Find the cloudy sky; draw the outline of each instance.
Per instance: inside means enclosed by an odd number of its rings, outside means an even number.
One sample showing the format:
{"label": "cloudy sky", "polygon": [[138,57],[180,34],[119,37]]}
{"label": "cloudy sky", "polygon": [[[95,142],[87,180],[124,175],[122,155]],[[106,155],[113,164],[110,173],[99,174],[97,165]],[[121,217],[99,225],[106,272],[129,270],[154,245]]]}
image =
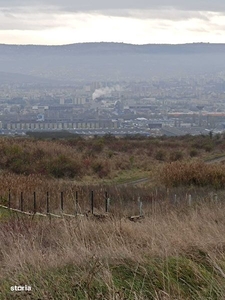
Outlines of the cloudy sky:
{"label": "cloudy sky", "polygon": [[15,44],[65,44],[81,42],[98,42],[102,41],[131,43],[136,44],[159,43],[170,43],[177,44],[181,43],[198,42],[225,43],[225,0],[122,0],[7,0],[0,0],[0,43]]}

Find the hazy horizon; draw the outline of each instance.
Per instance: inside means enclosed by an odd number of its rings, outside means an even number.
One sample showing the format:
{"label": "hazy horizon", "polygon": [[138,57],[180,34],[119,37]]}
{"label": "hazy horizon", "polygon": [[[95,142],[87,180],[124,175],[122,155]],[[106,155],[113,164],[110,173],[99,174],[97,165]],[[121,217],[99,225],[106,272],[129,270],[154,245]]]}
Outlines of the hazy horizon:
{"label": "hazy horizon", "polygon": [[159,45],[166,46],[173,45],[171,46],[188,45],[206,44],[215,45],[225,45],[225,42],[220,42],[222,43],[216,42],[200,42],[202,41],[196,42],[178,43],[145,43],[141,44],[135,43],[119,42],[109,41],[91,42],[87,42],[89,41],[85,42],[76,42],[60,44],[39,44],[31,43],[33,44],[27,43],[28,44],[24,43],[19,44],[15,43],[0,43],[0,45],[6,45],[25,46],[66,46],[78,44],[117,44],[132,45],[136,46],[153,45]]}

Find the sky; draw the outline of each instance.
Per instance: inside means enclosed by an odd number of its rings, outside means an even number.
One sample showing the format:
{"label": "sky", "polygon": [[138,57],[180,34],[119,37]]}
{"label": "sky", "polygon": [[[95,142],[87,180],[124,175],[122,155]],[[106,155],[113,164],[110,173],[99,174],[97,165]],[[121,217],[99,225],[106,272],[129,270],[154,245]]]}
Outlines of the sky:
{"label": "sky", "polygon": [[57,45],[87,42],[119,42],[135,44],[177,44],[198,42],[221,43],[225,43],[225,0],[138,0],[0,0],[0,44],[28,44]]}

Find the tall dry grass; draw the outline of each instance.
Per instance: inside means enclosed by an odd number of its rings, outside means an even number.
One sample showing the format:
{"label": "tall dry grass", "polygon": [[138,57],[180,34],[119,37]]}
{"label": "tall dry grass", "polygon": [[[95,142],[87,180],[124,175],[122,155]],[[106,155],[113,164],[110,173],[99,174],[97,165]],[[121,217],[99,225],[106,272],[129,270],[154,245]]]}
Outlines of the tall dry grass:
{"label": "tall dry grass", "polygon": [[[130,170],[134,168],[138,168],[144,170],[150,170],[152,159],[146,152],[144,146],[143,151],[137,151],[134,144],[132,148],[129,148],[130,141],[117,141],[122,145],[116,148],[116,144],[112,144],[98,140],[92,140],[88,141],[82,140],[76,140],[72,143],[62,140],[47,141],[27,139],[20,139],[0,138],[0,168],[6,171],[27,176],[32,174],[55,178],[74,178],[78,179],[88,175],[98,178],[110,178],[122,170]],[[123,146],[128,148],[124,153]]]}
{"label": "tall dry grass", "polygon": [[[100,137],[86,140],[81,138],[52,140],[37,140],[29,138],[0,138],[0,168],[17,174],[27,175],[36,174],[49,177],[60,178],[81,178],[87,175],[103,178],[110,178],[121,171],[137,169],[145,171],[152,169],[152,165],[158,161],[176,161],[190,158],[193,154],[190,155],[191,149],[193,150],[193,146],[190,142],[190,136],[183,139],[165,138],[158,139],[148,138],[115,138]],[[213,151],[222,152],[223,139],[219,145],[216,141],[204,137],[202,141],[204,145],[210,142]],[[200,157],[204,156],[205,150],[201,146],[195,154]],[[191,138],[197,145],[200,137]]]}
{"label": "tall dry grass", "polygon": [[[36,219],[12,218],[0,223],[0,281],[10,277],[16,282],[29,282],[32,286],[32,278],[27,278],[32,270],[36,270],[37,274],[50,270],[59,269],[66,265],[75,265],[78,273],[82,270],[90,277],[84,279],[81,276],[80,280],[93,281],[100,276],[108,286],[107,298],[99,299],[117,299],[113,290],[112,275],[109,266],[115,266],[126,265],[126,261],[142,268],[153,258],[159,260],[171,257],[186,257],[194,257],[196,253],[204,253],[208,258],[208,263],[214,268],[214,272],[224,272],[217,263],[224,259],[225,203],[219,203],[205,203],[192,208],[185,206],[181,208],[170,207],[164,210],[159,206],[155,205],[148,217],[137,223],[132,222],[126,218],[108,218],[103,223],[93,218],[63,219]],[[164,299],[157,296],[162,292],[168,295],[173,295],[173,290],[169,290],[173,283],[168,281],[163,290],[156,290],[156,296],[148,299]],[[49,291],[48,282],[41,282],[42,290],[38,290],[40,295],[52,295],[53,291]],[[131,299],[147,299],[136,294],[137,298],[132,296]],[[98,299],[87,296],[82,299]],[[153,274],[152,281],[157,274]],[[179,299],[190,299],[180,297]],[[179,268],[179,261],[176,266]],[[65,276],[64,272],[60,276]],[[194,281],[195,285],[199,283]],[[122,297],[119,299],[127,299]]]}
{"label": "tall dry grass", "polygon": [[30,265],[43,267],[56,266],[72,261],[78,264],[83,264],[89,258],[94,256],[102,260],[114,261],[128,258],[137,262],[142,262],[145,256],[157,256],[161,257],[170,255],[174,255],[188,251],[193,247],[212,253],[223,250],[225,243],[224,231],[225,229],[225,206],[222,202],[216,204],[205,203],[192,208],[185,206],[178,208],[173,207],[162,210],[160,206],[155,205],[148,217],[138,222],[132,222],[127,218],[121,218],[109,217],[103,221],[99,221],[92,216],[86,217],[79,217],[72,219],[51,219],[45,218],[41,219],[13,218],[0,223],[1,230],[0,237],[1,276],[9,272],[20,271],[25,265]]}
{"label": "tall dry grass", "polygon": [[215,188],[223,188],[225,185],[225,169],[224,165],[214,164],[207,164],[201,161],[197,162],[174,162],[164,165],[161,171],[160,178],[161,182],[165,185],[169,187],[174,186],[188,186],[192,185],[197,186],[211,186]]}

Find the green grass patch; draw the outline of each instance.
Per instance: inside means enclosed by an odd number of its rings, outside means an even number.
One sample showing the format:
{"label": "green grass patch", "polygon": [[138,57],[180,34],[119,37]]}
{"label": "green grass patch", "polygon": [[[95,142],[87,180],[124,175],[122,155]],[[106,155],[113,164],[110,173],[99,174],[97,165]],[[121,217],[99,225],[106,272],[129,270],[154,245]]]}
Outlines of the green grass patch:
{"label": "green grass patch", "polygon": [[11,211],[8,209],[0,207],[0,221],[8,219],[13,215],[14,215],[16,214],[12,211]]}
{"label": "green grass patch", "polygon": [[117,174],[114,178],[114,179],[109,182],[120,184],[132,182],[140,179],[145,178],[150,176],[150,172],[149,171],[145,171],[137,170],[131,169],[133,170],[126,171],[122,171]]}
{"label": "green grass patch", "polygon": [[[119,264],[108,265],[96,260],[89,261],[85,266],[79,267],[73,264],[69,264],[58,268],[42,269],[36,269],[27,267],[18,274],[12,274],[11,277],[0,279],[1,293],[0,299],[94,299],[130,299],[168,299],[162,297],[171,297],[169,299],[191,299],[195,300],[206,299],[213,300],[225,298],[225,279],[222,275],[222,273],[217,271],[213,265],[208,259],[207,255],[200,251],[192,255],[163,258],[147,259],[143,264],[136,264],[133,262],[125,261]],[[29,295],[25,293],[12,293],[9,286],[16,285],[31,285],[32,291]],[[220,268],[224,269],[225,264],[224,261],[219,261]]]}

